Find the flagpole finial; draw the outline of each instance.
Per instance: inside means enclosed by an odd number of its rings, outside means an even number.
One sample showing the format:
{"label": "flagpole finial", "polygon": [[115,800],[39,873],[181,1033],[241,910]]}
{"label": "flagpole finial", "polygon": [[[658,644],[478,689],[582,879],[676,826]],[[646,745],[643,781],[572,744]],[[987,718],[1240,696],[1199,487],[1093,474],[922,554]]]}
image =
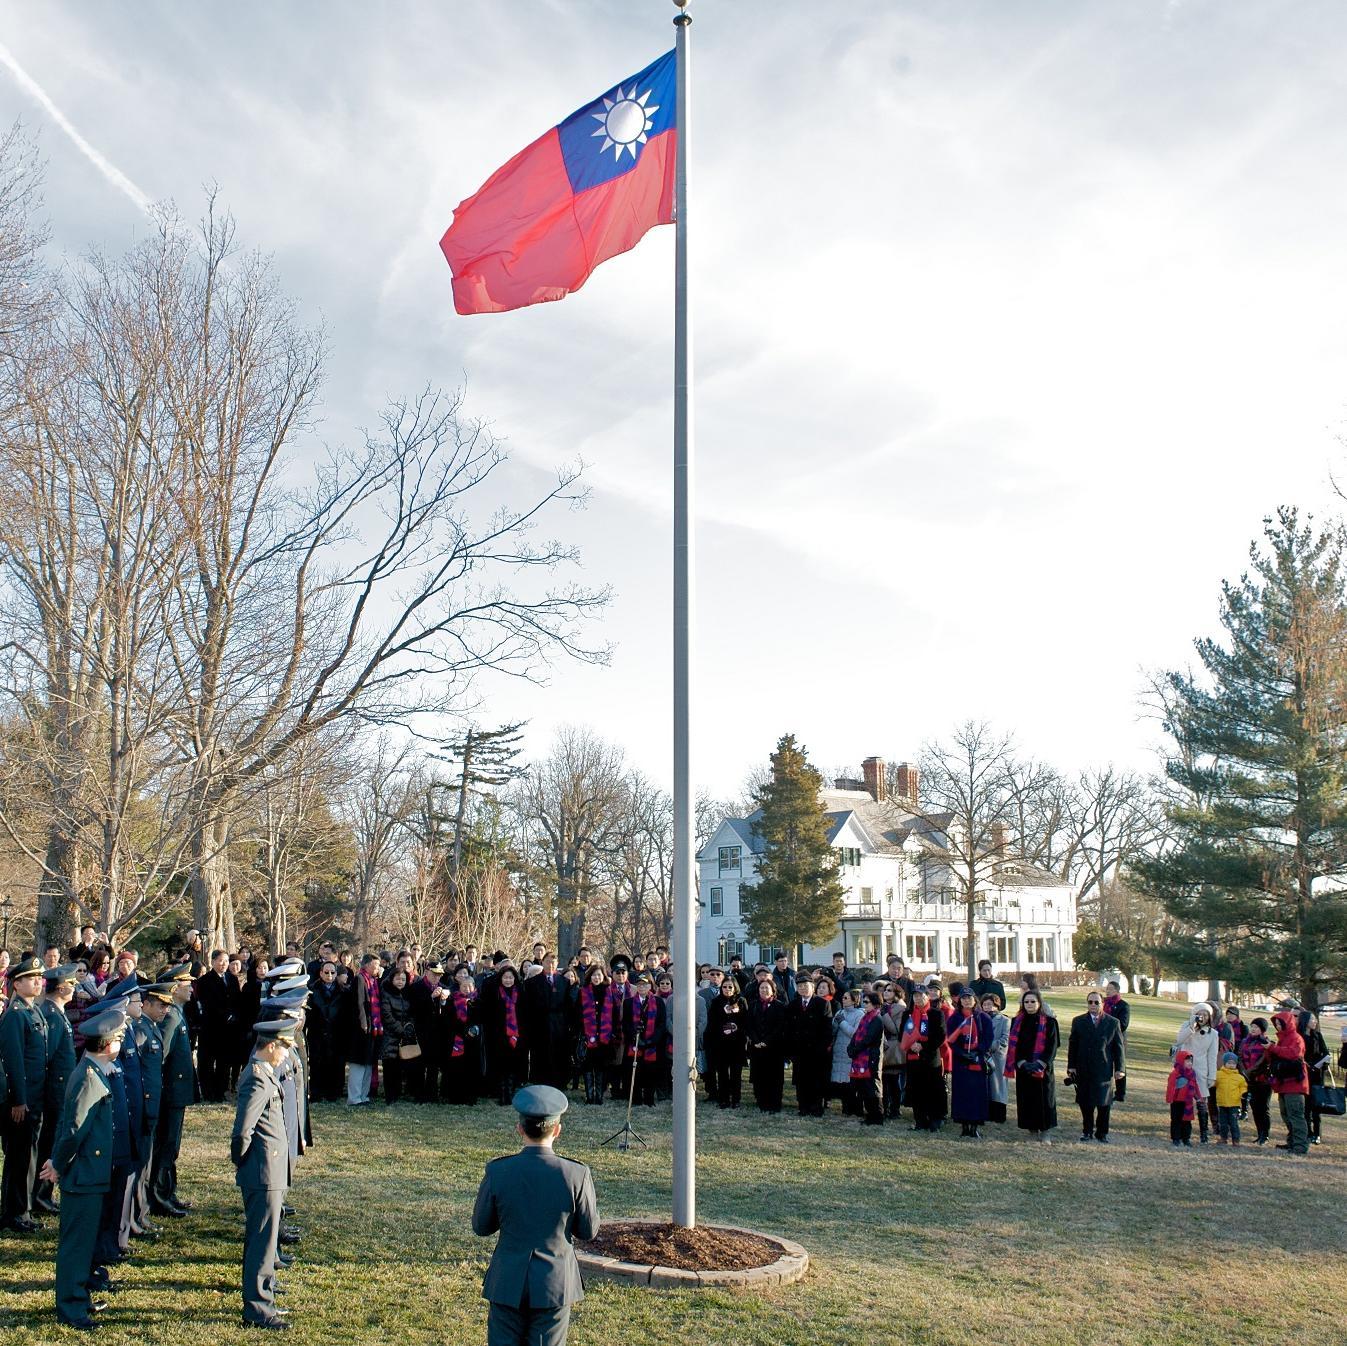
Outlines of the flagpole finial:
{"label": "flagpole finial", "polygon": [[680,12],[673,22],[677,25],[687,24],[691,22],[691,16],[686,13],[686,8],[690,0],[671,0]]}

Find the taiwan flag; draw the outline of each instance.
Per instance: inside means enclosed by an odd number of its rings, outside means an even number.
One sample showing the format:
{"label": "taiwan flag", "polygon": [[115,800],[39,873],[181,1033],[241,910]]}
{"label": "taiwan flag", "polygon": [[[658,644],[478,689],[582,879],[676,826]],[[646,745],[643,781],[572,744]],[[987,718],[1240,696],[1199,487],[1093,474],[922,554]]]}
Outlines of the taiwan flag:
{"label": "taiwan flag", "polygon": [[499,312],[562,298],[581,287],[598,264],[632,248],[652,226],[673,222],[676,128],[675,108],[676,56],[672,50],[646,68],[571,115],[500,167],[473,196],[460,203],[440,245],[452,270],[455,308],[461,314]]}

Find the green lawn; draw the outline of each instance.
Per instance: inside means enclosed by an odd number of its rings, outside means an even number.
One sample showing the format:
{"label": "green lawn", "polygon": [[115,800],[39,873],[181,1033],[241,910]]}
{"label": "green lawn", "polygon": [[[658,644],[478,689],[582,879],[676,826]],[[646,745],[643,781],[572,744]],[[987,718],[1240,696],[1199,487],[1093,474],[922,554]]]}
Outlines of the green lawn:
{"label": "green lawn", "polygon": [[[700,1112],[699,1208],[702,1219],[752,1225],[797,1239],[809,1248],[814,1264],[805,1282],[759,1298],[713,1291],[681,1293],[595,1284],[573,1318],[572,1343],[730,1341],[737,1346],[856,1341],[1035,1343],[1256,1343],[1337,1341],[1347,1270],[1342,1194],[1347,1190],[1347,1121],[1327,1118],[1324,1145],[1305,1161],[1269,1150],[1170,1149],[1161,1090],[1181,1005],[1134,1001],[1130,1098],[1116,1113],[1112,1147],[1077,1145],[1074,1108],[1063,1099],[1060,1143],[1047,1148],[1021,1141],[1012,1124],[981,1147],[892,1127],[866,1130],[834,1113],[820,1121]],[[286,1297],[301,1341],[396,1338],[405,1343],[483,1341],[485,1308],[477,1293],[490,1246],[469,1233],[469,1211],[484,1161],[512,1148],[510,1116],[492,1104],[470,1110],[327,1106],[316,1111],[317,1146],[306,1159],[293,1197],[307,1231]],[[231,1109],[192,1109],[181,1175],[198,1210],[127,1267],[99,1339],[116,1342],[219,1343],[255,1339],[238,1325],[239,1202],[226,1155]],[[622,1118],[609,1106],[572,1109],[560,1149],[593,1165],[603,1214],[668,1215],[671,1121],[667,1105],[638,1118],[651,1150],[622,1154],[597,1146]],[[51,1283],[54,1235],[0,1241],[0,1334],[16,1346],[76,1338],[53,1324]],[[1084,992],[1055,992],[1049,998],[1063,1020],[1080,1008]]]}

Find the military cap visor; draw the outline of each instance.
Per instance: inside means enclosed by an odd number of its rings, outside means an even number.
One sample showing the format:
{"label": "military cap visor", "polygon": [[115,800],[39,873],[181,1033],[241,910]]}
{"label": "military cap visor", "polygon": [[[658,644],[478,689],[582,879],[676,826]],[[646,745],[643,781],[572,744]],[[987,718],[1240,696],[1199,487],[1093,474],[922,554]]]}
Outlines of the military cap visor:
{"label": "military cap visor", "polygon": [[568,1110],[569,1103],[565,1093],[553,1087],[544,1085],[530,1085],[518,1090],[512,1099],[512,1105],[520,1116],[527,1119],[548,1121],[557,1119]]}
{"label": "military cap visor", "polygon": [[112,999],[140,994],[142,986],[137,976],[133,973],[108,987],[105,993],[105,999]]}
{"label": "military cap visor", "polygon": [[191,967],[190,963],[181,963],[164,971],[159,978],[160,982],[165,983],[192,981]]}
{"label": "military cap visor", "polygon": [[48,969],[44,969],[43,974],[45,980],[48,984],[65,983],[73,983],[79,980],[81,975],[79,964],[71,963]]}
{"label": "military cap visor", "polygon": [[155,983],[142,987],[143,994],[147,997],[163,1003],[171,1003],[173,999],[173,990],[172,985],[165,983]]}
{"label": "military cap visor", "polygon": [[260,979],[270,981],[294,977],[299,972],[304,970],[304,965],[298,960],[286,960],[279,963],[260,974]]}
{"label": "military cap visor", "polygon": [[259,1043],[281,1040],[288,1042],[293,1039],[295,1024],[293,1020],[281,1018],[260,1022],[253,1027]]}
{"label": "military cap visor", "polygon": [[46,971],[40,959],[34,956],[30,956],[17,962],[10,967],[8,975],[11,981],[28,976],[43,975]]}
{"label": "military cap visor", "polygon": [[297,990],[307,991],[310,985],[310,978],[305,974],[288,978],[275,982],[271,988],[272,994],[282,994],[291,993]]}
{"label": "military cap visor", "polygon": [[122,1010],[115,1008],[105,1009],[96,1014],[85,1018],[78,1027],[85,1039],[98,1038],[111,1038],[124,1031],[127,1021],[127,1016]]}

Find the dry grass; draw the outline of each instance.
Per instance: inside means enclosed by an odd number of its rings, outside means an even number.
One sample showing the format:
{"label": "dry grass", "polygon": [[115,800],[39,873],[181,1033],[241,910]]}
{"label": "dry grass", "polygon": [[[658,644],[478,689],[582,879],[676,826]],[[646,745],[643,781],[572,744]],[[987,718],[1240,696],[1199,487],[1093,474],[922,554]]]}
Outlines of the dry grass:
{"label": "dry grass", "polygon": [[[1325,1145],[1306,1161],[1267,1150],[1170,1149],[1160,1091],[1180,1007],[1146,1004],[1134,1017],[1130,1093],[1109,1148],[1075,1144],[1074,1111],[1062,1107],[1062,1142],[1045,1149],[1021,1140],[1012,1125],[980,1147],[893,1127],[866,1130],[834,1113],[823,1120],[700,1113],[700,1217],[753,1225],[804,1242],[815,1262],[803,1283],[759,1298],[709,1290],[692,1294],[596,1284],[573,1318],[573,1343],[717,1339],[780,1346],[880,1335],[928,1346],[1026,1336],[1038,1346],[1105,1340],[1146,1345],[1336,1341],[1347,1271],[1342,1201],[1347,1185],[1347,1123],[1328,1118]],[[293,1195],[307,1232],[286,1296],[300,1340],[348,1340],[365,1332],[409,1343],[484,1340],[480,1279],[490,1247],[467,1228],[471,1201],[485,1160],[511,1148],[510,1118],[493,1104],[472,1109],[318,1109],[318,1138]],[[238,1319],[239,1202],[227,1161],[228,1110],[193,1109],[182,1169],[185,1188],[199,1208],[127,1268],[100,1341],[222,1344],[248,1338]],[[593,1164],[603,1211],[658,1216],[669,1212],[670,1129],[667,1106],[638,1119],[651,1149],[623,1154],[597,1146],[621,1121],[615,1107],[573,1109],[560,1149]],[[0,1333],[16,1346],[66,1338],[51,1318],[53,1234],[30,1240],[0,1239]],[[1057,993],[1052,1002],[1064,1018],[1079,1007],[1080,994]]]}

